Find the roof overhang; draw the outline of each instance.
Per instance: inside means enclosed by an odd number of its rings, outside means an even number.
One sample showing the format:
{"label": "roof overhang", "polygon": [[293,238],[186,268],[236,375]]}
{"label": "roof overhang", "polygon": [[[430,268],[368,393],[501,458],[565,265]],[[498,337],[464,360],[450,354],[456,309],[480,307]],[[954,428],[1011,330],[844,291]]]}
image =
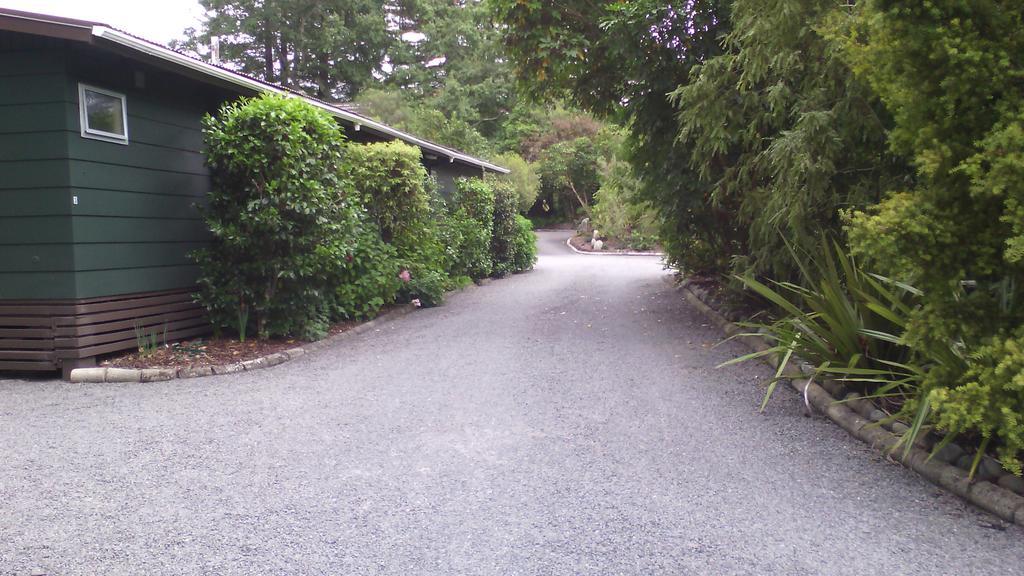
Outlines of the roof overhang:
{"label": "roof overhang", "polygon": [[53,17],[47,15],[4,9],[0,14],[0,29],[22,33],[83,42],[89,42],[92,34],[92,29],[95,23],[67,18]]}

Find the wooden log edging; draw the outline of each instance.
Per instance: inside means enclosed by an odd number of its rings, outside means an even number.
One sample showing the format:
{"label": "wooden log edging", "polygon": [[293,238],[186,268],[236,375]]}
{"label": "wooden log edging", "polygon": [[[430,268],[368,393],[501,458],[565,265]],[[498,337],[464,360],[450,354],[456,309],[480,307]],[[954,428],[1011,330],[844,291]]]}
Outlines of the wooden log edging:
{"label": "wooden log edging", "polygon": [[[906,458],[892,459],[914,471],[933,484],[1008,522],[1024,527],[1024,497],[989,481],[969,481],[967,472],[957,467],[930,457],[929,452],[914,445]],[[856,438],[876,449],[888,457],[899,441],[898,435],[878,425],[871,419],[861,413],[874,408],[868,401],[853,402],[859,410],[850,409],[849,402],[840,402],[825,387],[840,391],[841,387],[837,382],[826,381],[820,385],[799,367],[793,366],[783,374],[794,390],[805,398],[810,405]],[[742,329],[705,303],[687,286],[679,286],[686,300],[730,337],[743,333]],[[744,336],[735,338],[754,351],[762,351],[771,347],[763,337]],[[772,356],[763,358],[774,367],[778,366],[779,358]]]}

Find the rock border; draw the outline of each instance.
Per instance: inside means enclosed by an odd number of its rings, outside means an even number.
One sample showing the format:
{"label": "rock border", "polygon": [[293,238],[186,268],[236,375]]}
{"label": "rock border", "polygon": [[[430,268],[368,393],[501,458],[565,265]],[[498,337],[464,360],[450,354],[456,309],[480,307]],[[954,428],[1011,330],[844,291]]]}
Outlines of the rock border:
{"label": "rock border", "polygon": [[[827,380],[817,384],[802,367],[787,367],[783,375],[795,391],[801,395],[809,407],[813,407],[856,438],[876,449],[888,458],[916,472],[927,480],[1007,522],[1024,527],[1024,496],[1001,485],[1008,482],[1006,477],[1021,480],[1011,474],[1002,476],[997,484],[984,480],[969,481],[967,472],[958,467],[930,456],[930,452],[916,445],[912,446],[906,458],[892,458],[892,451],[899,441],[898,432],[904,432],[907,428],[900,423],[893,423],[894,432],[878,424],[877,410],[871,402],[850,394],[841,402],[833,395],[840,395],[843,389],[840,383]],[[744,332],[741,328],[705,303],[686,285],[675,287],[683,293],[685,300],[721,329],[727,336],[734,337],[753,351],[762,351],[771,347],[764,338],[752,336],[736,336]],[[776,368],[780,359],[775,355],[762,358]]]}
{"label": "rock border", "polygon": [[598,256],[641,256],[664,257],[666,253],[660,252],[648,252],[626,251],[603,251],[599,252],[593,251],[582,251],[571,245],[572,236],[566,239],[566,245],[574,252],[578,254]]}
{"label": "rock border", "polygon": [[[405,315],[417,309],[414,304],[403,304],[353,328],[304,345],[238,363],[174,369],[170,368],[146,368],[140,369],[103,367],[81,368],[72,370],[69,376],[70,383],[120,383],[153,382],[227,374],[273,367],[334,344],[346,338],[360,334]],[[470,285],[454,292],[462,291],[474,285]]]}

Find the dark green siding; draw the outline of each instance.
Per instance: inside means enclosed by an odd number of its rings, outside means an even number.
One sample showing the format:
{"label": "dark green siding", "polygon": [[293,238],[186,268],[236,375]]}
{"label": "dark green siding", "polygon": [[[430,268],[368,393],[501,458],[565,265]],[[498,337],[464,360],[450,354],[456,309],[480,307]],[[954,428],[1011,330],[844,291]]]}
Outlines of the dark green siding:
{"label": "dark green siding", "polygon": [[[190,287],[194,284],[197,271],[188,254],[203,245],[210,237],[196,207],[203,202],[209,190],[209,178],[202,153],[201,118],[228,97],[196,81],[110,53],[74,46],[68,53],[67,93],[71,96],[67,110],[73,129],[65,132],[70,188],[79,201],[73,208],[73,264],[76,275],[76,294],[79,298]],[[129,145],[81,138],[77,103],[79,82],[126,94]]]}
{"label": "dark green siding", "polygon": [[[201,117],[235,95],[163,69],[84,44],[0,32],[0,285],[0,299],[86,298],[193,286],[197,272],[188,255],[208,241],[208,232],[195,206],[204,202],[210,183],[202,152]],[[79,82],[126,94],[129,144],[125,145],[81,137],[78,103]]]}
{"label": "dark green siding", "polygon": [[66,53],[62,42],[14,34],[0,34],[0,299],[72,298],[76,292],[72,247],[73,242],[69,169],[66,161],[68,117],[64,110],[67,99]]}
{"label": "dark green siding", "polygon": [[480,177],[483,171],[479,168],[442,161],[437,162],[425,162],[427,168],[437,181],[439,190],[445,198],[450,198],[455,190],[455,181],[457,178],[472,177]]}
{"label": "dark green siding", "polygon": [[[192,286],[197,273],[187,254],[208,240],[208,233],[197,210],[210,188],[202,152],[201,117],[232,95],[179,75],[85,45],[0,32],[0,299],[85,298]],[[77,91],[80,82],[126,94],[129,142],[128,146],[81,137]]]}

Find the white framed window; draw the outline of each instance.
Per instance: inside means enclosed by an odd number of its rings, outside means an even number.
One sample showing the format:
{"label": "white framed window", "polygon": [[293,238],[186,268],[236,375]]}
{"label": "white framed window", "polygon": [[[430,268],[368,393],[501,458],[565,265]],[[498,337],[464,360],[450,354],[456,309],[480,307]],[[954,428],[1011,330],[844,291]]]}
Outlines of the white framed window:
{"label": "white framed window", "polygon": [[82,137],[128,145],[128,138],[126,104],[126,98],[123,94],[79,83],[79,98],[81,133]]}

